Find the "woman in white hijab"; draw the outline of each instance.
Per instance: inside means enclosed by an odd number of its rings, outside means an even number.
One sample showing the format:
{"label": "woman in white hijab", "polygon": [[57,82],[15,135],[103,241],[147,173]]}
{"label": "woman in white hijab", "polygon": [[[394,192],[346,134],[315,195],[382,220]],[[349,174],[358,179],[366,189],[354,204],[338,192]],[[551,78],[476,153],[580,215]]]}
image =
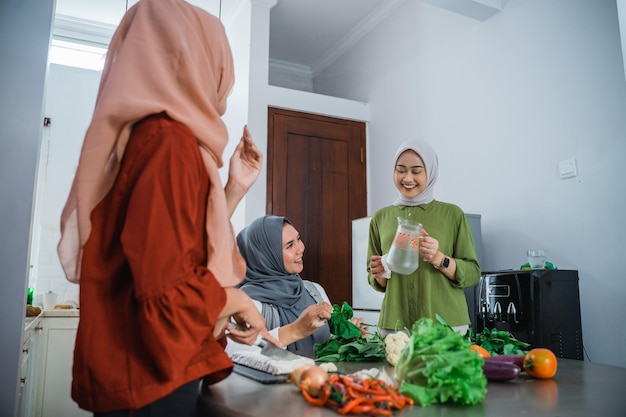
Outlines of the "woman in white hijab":
{"label": "woman in white hijab", "polygon": [[[404,143],[398,148],[393,161],[393,181],[400,194],[392,204],[377,211],[371,218],[368,247],[368,281],[375,290],[385,293],[378,325],[382,334],[399,329],[411,329],[413,324],[423,316],[435,320],[438,314],[451,326],[462,333],[467,331],[470,321],[464,288],[476,285],[480,277],[480,271],[470,225],[462,210],[456,205],[434,200],[434,189],[438,175],[438,158],[431,146],[426,143],[413,141]],[[416,272],[405,275],[393,271],[385,260],[396,234],[399,218],[423,225],[419,248],[415,255],[420,258]]]}

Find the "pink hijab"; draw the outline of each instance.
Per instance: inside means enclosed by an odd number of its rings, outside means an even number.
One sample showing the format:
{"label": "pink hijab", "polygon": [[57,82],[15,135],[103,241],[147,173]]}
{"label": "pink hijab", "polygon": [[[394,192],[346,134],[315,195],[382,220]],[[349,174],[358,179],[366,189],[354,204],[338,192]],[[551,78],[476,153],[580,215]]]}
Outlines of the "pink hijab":
{"label": "pink hijab", "polygon": [[103,71],[92,121],[86,133],[76,174],[61,219],[61,237],[58,247],[59,258],[69,281],[79,282],[82,251],[91,231],[90,215],[94,208],[110,190],[117,176],[133,124],[149,115],[164,112],[174,119],[185,124],[196,136],[211,183],[207,205],[208,267],[224,287],[235,285],[241,281],[245,273],[245,263],[238,251],[218,170],[223,165],[222,156],[228,141],[228,132],[221,118],[226,109],[226,101],[234,82],[233,59],[223,25],[215,16],[182,0],[141,0],[126,13],[112,39]]}

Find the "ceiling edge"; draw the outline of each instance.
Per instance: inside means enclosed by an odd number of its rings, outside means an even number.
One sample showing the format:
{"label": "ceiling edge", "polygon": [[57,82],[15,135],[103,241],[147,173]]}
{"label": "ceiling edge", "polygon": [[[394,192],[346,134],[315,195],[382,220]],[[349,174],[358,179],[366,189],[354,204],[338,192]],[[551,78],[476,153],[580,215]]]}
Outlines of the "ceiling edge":
{"label": "ceiling edge", "polygon": [[56,14],[54,21],[53,36],[77,42],[86,43],[92,43],[107,48],[116,29],[115,25],[64,15]]}
{"label": "ceiling edge", "polygon": [[315,77],[356,44],[365,36],[385,19],[393,12],[408,0],[386,0],[380,4],[377,8],[360,22],[332,48],[326,53],[315,63],[311,67],[313,77]]}

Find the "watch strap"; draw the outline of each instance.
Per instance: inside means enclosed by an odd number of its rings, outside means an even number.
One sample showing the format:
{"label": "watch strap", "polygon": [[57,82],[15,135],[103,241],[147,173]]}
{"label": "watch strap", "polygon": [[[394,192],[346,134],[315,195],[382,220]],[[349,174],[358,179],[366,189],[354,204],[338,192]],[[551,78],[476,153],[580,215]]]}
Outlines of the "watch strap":
{"label": "watch strap", "polygon": [[450,258],[444,255],[440,264],[438,265],[432,265],[437,269],[443,269],[448,267],[450,263]]}

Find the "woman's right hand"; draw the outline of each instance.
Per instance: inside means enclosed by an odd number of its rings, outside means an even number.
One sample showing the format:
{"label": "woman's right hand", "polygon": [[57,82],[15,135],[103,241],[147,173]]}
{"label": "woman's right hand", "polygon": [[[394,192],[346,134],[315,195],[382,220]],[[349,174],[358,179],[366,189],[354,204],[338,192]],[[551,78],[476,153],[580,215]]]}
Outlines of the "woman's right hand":
{"label": "woman's right hand", "polygon": [[229,338],[238,343],[250,345],[254,344],[260,335],[271,343],[279,347],[283,347],[278,340],[271,336],[266,327],[266,321],[247,294],[238,289],[232,288],[227,288],[228,299],[227,306],[235,303],[236,309],[228,317],[224,324],[222,316],[217,322],[215,332],[222,335],[226,329]]}
{"label": "woman's right hand", "polygon": [[304,337],[313,334],[317,329],[326,325],[332,314],[333,306],[326,302],[323,302],[315,304],[309,306],[305,309],[294,323],[298,326]]}
{"label": "woman's right hand", "polygon": [[378,255],[374,255],[370,257],[370,272],[374,277],[379,285],[383,288],[387,286],[387,278],[384,277],[385,269],[382,262],[382,256]]}

